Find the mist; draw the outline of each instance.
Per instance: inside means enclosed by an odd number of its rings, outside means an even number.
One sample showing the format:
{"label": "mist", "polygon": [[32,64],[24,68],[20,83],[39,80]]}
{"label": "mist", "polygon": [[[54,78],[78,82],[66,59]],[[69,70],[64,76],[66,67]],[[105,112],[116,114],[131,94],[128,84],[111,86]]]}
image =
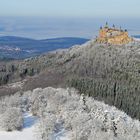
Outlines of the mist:
{"label": "mist", "polygon": [[134,18],[133,19],[127,18],[124,19],[120,18],[63,18],[37,17],[0,17],[0,36],[18,36],[30,38],[39,39],[53,38],[60,37],[79,37],[91,39],[91,38],[95,38],[96,35],[98,35],[98,31],[100,27],[100,26],[104,26],[106,20],[111,27],[115,23],[116,27],[120,28],[120,25],[123,29],[127,29],[130,35],[140,35],[140,19]]}

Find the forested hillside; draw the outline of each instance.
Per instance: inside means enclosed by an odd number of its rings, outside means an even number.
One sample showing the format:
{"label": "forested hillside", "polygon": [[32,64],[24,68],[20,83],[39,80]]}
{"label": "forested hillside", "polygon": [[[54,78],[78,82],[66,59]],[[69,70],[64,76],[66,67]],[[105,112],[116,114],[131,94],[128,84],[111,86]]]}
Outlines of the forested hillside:
{"label": "forested hillside", "polygon": [[[2,76],[6,75],[9,74],[8,79],[5,83],[9,81],[14,81],[19,80],[26,78],[26,82],[24,83],[23,90],[33,89],[37,87],[44,87],[48,86],[59,87],[68,87],[66,86],[74,87],[80,91],[80,94],[85,94],[93,97],[98,100],[101,100],[108,104],[113,105],[120,109],[124,111],[132,117],[140,119],[140,109],[139,105],[140,101],[140,48],[140,42],[134,42],[130,44],[121,46],[112,46],[101,44],[97,44],[92,40],[83,45],[75,46],[67,50],[63,50],[52,52],[48,54],[33,58],[27,59],[23,61],[14,63],[9,62],[6,66],[6,72],[3,72]],[[11,66],[9,71],[8,66]]]}

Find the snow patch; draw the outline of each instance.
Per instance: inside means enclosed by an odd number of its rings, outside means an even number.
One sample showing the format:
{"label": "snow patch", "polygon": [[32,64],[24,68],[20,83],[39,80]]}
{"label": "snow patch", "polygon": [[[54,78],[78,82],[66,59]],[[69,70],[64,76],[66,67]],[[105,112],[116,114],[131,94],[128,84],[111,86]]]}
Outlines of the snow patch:
{"label": "snow patch", "polygon": [[63,129],[59,132],[54,134],[53,138],[51,139],[56,140],[71,140],[70,137],[70,133],[68,132],[64,129]]}
{"label": "snow patch", "polygon": [[133,38],[135,41],[139,41],[140,43],[140,38]]}
{"label": "snow patch", "polygon": [[38,121],[37,117],[30,115],[32,114],[25,113],[24,116],[24,120],[23,129],[26,129],[34,126],[35,123],[36,125],[37,119]]}
{"label": "snow patch", "polygon": [[8,87],[15,88],[22,88],[25,82],[25,80],[22,80],[24,81],[14,83],[8,84]]}

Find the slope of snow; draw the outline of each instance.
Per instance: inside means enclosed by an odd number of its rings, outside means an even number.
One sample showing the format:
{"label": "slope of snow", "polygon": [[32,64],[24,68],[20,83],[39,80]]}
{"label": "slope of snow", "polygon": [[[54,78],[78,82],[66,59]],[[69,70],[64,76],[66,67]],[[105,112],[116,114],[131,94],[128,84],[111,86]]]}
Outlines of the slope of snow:
{"label": "slope of snow", "polygon": [[68,132],[66,131],[64,130],[66,129],[62,129],[61,131],[55,134],[54,133],[53,140],[71,140]]}
{"label": "slope of snow", "polygon": [[35,130],[34,132],[36,121],[37,123],[37,118],[33,116],[30,114],[26,113],[25,115],[24,113],[24,121],[23,130],[19,131],[15,131],[11,132],[0,131],[0,140],[36,140],[35,137]]}
{"label": "slope of snow", "polygon": [[140,38],[133,38],[135,41],[139,41],[140,43]]}

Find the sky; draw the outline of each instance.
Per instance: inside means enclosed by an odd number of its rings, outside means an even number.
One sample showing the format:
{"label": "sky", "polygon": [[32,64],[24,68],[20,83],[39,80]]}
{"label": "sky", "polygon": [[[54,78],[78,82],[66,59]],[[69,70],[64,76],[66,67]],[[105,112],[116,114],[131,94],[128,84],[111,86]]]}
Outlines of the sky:
{"label": "sky", "polygon": [[123,18],[140,18],[140,0],[0,0],[0,16],[32,16],[59,17],[86,17],[102,17]]}
{"label": "sky", "polygon": [[114,23],[118,27],[122,27],[123,29],[127,29],[131,35],[140,35],[140,0],[0,0],[0,36],[20,36],[24,37],[42,39],[60,37],[75,37],[92,38],[99,34],[98,33],[99,27],[104,25],[106,21],[112,26]]}

